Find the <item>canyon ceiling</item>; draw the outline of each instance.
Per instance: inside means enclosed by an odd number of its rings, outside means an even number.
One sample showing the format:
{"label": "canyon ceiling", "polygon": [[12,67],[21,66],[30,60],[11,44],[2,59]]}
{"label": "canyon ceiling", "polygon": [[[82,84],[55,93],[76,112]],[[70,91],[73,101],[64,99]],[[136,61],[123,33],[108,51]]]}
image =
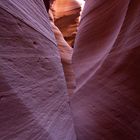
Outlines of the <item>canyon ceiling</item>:
{"label": "canyon ceiling", "polygon": [[81,1],[75,0],[56,0],[52,1],[38,0],[0,0],[0,140],[140,140],[140,0],[86,0],[83,11]]}

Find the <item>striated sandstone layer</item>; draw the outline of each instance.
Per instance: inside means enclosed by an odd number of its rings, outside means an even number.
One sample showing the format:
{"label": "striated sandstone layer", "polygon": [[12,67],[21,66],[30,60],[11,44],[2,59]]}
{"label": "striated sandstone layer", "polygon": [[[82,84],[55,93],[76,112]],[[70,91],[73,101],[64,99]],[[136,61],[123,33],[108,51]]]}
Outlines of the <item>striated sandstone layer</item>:
{"label": "striated sandstone layer", "polygon": [[87,0],[83,12],[81,21],[76,38],[73,58],[74,68],[76,79],[77,84],[75,93],[71,101],[73,112],[77,138],[79,140],[140,140],[140,68],[140,0],[101,0],[97,1],[93,0]]}
{"label": "striated sandstone layer", "polygon": [[66,84],[63,70],[56,41],[53,33],[49,19],[42,0],[2,0],[0,3],[0,140],[69,140],[76,140],[76,137],[73,125],[70,108],[68,102],[68,96]]}

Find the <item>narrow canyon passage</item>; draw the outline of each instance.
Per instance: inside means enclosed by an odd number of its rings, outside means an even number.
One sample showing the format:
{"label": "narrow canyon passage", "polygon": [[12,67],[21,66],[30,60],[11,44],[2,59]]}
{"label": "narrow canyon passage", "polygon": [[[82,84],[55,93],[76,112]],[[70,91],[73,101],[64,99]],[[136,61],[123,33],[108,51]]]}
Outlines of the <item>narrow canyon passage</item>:
{"label": "narrow canyon passage", "polygon": [[49,10],[48,7],[46,3],[45,2],[47,0],[44,0],[44,2],[50,18],[51,22],[52,29],[54,33],[59,51],[64,72],[67,85],[68,93],[70,95],[72,95],[74,91],[76,85],[75,80],[75,78],[72,66],[72,61],[73,47],[75,38],[77,31],[78,26],[80,21],[80,14],[82,10],[82,2],[79,2],[75,0],[54,0],[50,2]]}
{"label": "narrow canyon passage", "polygon": [[73,0],[1,0],[0,3],[0,140],[140,140],[140,64],[140,0],[85,0],[85,5],[81,14],[81,10],[83,1]]}

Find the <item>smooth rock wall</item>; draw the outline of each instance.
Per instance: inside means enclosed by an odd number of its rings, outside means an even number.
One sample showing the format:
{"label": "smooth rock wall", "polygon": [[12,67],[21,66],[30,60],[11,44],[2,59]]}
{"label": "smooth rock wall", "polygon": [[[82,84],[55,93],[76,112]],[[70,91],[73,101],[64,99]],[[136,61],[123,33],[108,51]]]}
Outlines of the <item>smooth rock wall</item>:
{"label": "smooth rock wall", "polygon": [[69,140],[76,140],[76,136],[75,134],[71,112],[68,101],[69,101],[65,79],[60,57],[56,42],[46,10],[44,5],[43,0],[2,0],[0,3],[0,140]]}
{"label": "smooth rock wall", "polygon": [[75,128],[76,128],[77,139],[80,140],[139,140],[140,138],[140,63],[140,0],[101,0],[97,1],[93,0],[87,0],[83,12],[81,21],[76,38],[73,58],[74,68],[76,79],[76,90],[72,99],[71,104],[73,111]]}

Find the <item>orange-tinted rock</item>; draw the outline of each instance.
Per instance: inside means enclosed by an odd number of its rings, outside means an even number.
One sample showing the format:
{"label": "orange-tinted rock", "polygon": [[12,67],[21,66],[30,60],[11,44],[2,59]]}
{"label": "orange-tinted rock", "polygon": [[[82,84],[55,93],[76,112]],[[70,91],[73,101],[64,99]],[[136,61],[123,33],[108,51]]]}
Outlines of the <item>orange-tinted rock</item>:
{"label": "orange-tinted rock", "polygon": [[79,140],[139,140],[140,138],[140,67],[139,63],[140,61],[140,0],[110,0],[106,1],[102,0],[99,1],[87,0],[84,9],[80,25],[76,39],[74,52],[73,59],[75,74],[77,83],[75,94],[72,99],[71,106],[72,104],[74,118],[75,122],[76,133]]}
{"label": "orange-tinted rock", "polygon": [[51,9],[53,9],[54,21],[56,26],[59,28],[63,35],[65,39],[71,47],[72,45],[73,47],[75,36],[76,36],[77,28],[79,22],[79,18],[81,9],[81,3],[76,0],[55,0],[53,4]]}

